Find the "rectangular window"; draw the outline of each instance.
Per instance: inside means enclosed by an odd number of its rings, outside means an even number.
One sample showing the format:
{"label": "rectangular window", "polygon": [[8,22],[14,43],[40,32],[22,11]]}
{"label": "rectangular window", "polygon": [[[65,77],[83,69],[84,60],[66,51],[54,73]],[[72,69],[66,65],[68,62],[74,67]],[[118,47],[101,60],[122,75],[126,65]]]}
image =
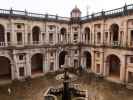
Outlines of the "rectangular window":
{"label": "rectangular window", "polygon": [[[133,30],[131,30],[131,42],[133,42]],[[133,46],[133,43],[132,44]]]}
{"label": "rectangular window", "polygon": [[10,32],[7,32],[7,41],[10,42],[11,40],[10,36]]}
{"label": "rectangular window", "polygon": [[105,32],[105,41],[107,41],[108,37],[108,32]]}
{"label": "rectangular window", "polygon": [[18,23],[17,28],[20,29],[21,27],[20,23],[19,25]]}
{"label": "rectangular window", "polygon": [[100,64],[96,64],[96,72],[99,73],[100,73]]}
{"label": "rectangular window", "polygon": [[19,60],[23,60],[24,59],[24,55],[20,54],[22,55],[19,55]]}
{"label": "rectangular window", "polygon": [[78,68],[78,60],[76,59],[74,59],[74,68]]}
{"label": "rectangular window", "polygon": [[19,32],[17,34],[17,40],[18,44],[22,44],[22,34],[23,33]]}
{"label": "rectangular window", "polygon": [[22,68],[19,68],[19,76],[23,77],[24,75],[24,67],[20,67]]}
{"label": "rectangular window", "polygon": [[42,37],[43,43],[45,40],[45,34],[43,32]]}
{"label": "rectangular window", "polygon": [[74,34],[74,42],[77,42],[78,40],[78,34]]}
{"label": "rectangular window", "polygon": [[101,33],[99,31],[97,34],[97,43],[100,43],[101,39]]}
{"label": "rectangular window", "polygon": [[53,52],[50,53],[51,57],[53,57]]}
{"label": "rectangular window", "polygon": [[133,63],[133,57],[130,57],[130,63]]}
{"label": "rectangular window", "polygon": [[49,36],[49,41],[52,42],[53,42],[53,33],[50,33]]}
{"label": "rectangular window", "polygon": [[30,38],[31,36],[29,32],[28,34],[28,42],[29,44],[31,39]]}
{"label": "rectangular window", "polygon": [[54,69],[54,62],[51,62],[50,65],[50,71],[53,71]]}
{"label": "rectangular window", "polygon": [[98,52],[96,54],[98,59],[99,57],[100,59],[100,52]]}

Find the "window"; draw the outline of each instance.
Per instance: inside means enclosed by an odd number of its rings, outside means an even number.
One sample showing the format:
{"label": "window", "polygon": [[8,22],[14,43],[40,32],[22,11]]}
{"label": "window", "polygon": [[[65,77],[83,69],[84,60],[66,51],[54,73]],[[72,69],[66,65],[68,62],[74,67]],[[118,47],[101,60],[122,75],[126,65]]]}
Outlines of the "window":
{"label": "window", "polygon": [[50,65],[50,71],[53,71],[54,69],[54,62],[51,62]]}
{"label": "window", "polygon": [[53,57],[53,52],[50,53],[51,57]]}
{"label": "window", "polygon": [[75,50],[75,54],[79,53],[77,52],[79,51]]}
{"label": "window", "polygon": [[107,41],[108,37],[108,32],[105,32],[105,41]]}
{"label": "window", "polygon": [[19,76],[23,77],[24,75],[24,67],[20,67],[22,68],[19,68]]}
{"label": "window", "polygon": [[133,41],[133,30],[131,30],[131,41]]}
{"label": "window", "polygon": [[74,41],[77,42],[78,36],[78,34],[74,34]]}
{"label": "window", "polygon": [[133,57],[130,57],[130,63],[133,63]]}
{"label": "window", "polygon": [[19,28],[20,30],[21,26],[20,23],[19,25],[18,23],[17,28]]}
{"label": "window", "polygon": [[99,43],[101,40],[101,33],[99,31],[97,34],[97,42]]}
{"label": "window", "polygon": [[29,32],[28,34],[28,43],[30,43],[30,42],[31,38],[30,40],[31,36]]}
{"label": "window", "polygon": [[100,56],[100,52],[97,52],[96,55],[98,59]]}
{"label": "window", "polygon": [[99,73],[100,73],[100,64],[96,64],[96,72]]}
{"label": "window", "polygon": [[49,36],[49,41],[52,42],[53,40],[53,33],[50,33]]}
{"label": "window", "polygon": [[10,42],[11,40],[10,36],[10,32],[7,32],[7,42]]}
{"label": "window", "polygon": [[24,59],[24,55],[19,55],[19,60],[23,60]]}
{"label": "window", "polygon": [[17,38],[18,44],[21,44],[22,42],[22,33],[20,32],[17,33]]}
{"label": "window", "polygon": [[45,39],[45,34],[43,32],[42,37],[43,42]]}
{"label": "window", "polygon": [[50,25],[49,28],[51,30],[55,27],[52,25]]}
{"label": "window", "polygon": [[77,27],[75,27],[74,30],[77,31]]}

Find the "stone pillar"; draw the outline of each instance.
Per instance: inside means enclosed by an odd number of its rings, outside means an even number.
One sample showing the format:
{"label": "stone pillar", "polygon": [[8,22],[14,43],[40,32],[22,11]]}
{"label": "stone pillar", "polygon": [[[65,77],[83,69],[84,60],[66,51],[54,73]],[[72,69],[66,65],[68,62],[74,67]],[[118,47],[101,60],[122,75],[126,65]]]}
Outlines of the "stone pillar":
{"label": "stone pillar", "polygon": [[7,44],[7,31],[5,31],[4,38],[5,41],[4,42],[5,47]]}
{"label": "stone pillar", "polygon": [[45,66],[46,68],[45,62],[45,58],[46,60],[45,54],[43,54],[43,73],[45,73]]}
{"label": "stone pillar", "polygon": [[101,55],[101,67],[100,65],[101,69],[100,67],[100,72],[103,76],[104,70],[104,52],[102,52]]}
{"label": "stone pillar", "polygon": [[14,31],[14,26],[12,18],[10,21],[11,27],[10,26],[11,32],[11,39],[12,45],[16,45],[16,37],[15,39],[16,35]]}
{"label": "stone pillar", "polygon": [[123,56],[119,59],[121,60],[120,65],[121,65],[120,68],[120,79],[123,83],[124,82],[126,77],[125,78],[126,74],[125,71],[126,73],[126,58],[125,60],[126,56],[122,55]]}
{"label": "stone pillar", "polygon": [[58,70],[59,68],[59,55],[58,50],[56,50],[55,55],[55,70]]}
{"label": "stone pillar", "polygon": [[55,40],[55,44],[58,44],[58,27],[56,25],[56,29]]}
{"label": "stone pillar", "polygon": [[92,72],[95,72],[95,53],[93,49],[91,55],[92,53],[92,67],[91,68]]}
{"label": "stone pillar", "polygon": [[14,51],[13,55],[13,59],[14,69],[14,79],[19,79],[19,68],[17,66],[17,61],[18,63],[17,59],[18,60],[16,55]]}
{"label": "stone pillar", "polygon": [[50,52],[46,51],[45,62],[45,72],[48,72],[49,70],[49,53]]}
{"label": "stone pillar", "polygon": [[26,66],[25,67],[26,71],[25,69],[26,73],[26,77],[30,77],[32,75],[31,72],[31,58],[30,53],[27,53],[26,56]]}

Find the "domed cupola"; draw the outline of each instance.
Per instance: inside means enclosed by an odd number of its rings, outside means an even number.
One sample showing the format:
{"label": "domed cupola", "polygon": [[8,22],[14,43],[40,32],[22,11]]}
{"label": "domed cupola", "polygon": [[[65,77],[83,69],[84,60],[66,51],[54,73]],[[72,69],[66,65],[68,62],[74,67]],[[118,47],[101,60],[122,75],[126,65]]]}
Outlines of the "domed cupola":
{"label": "domed cupola", "polygon": [[72,9],[71,14],[71,18],[80,18],[81,16],[81,12],[79,8],[78,9],[76,5],[74,9]]}

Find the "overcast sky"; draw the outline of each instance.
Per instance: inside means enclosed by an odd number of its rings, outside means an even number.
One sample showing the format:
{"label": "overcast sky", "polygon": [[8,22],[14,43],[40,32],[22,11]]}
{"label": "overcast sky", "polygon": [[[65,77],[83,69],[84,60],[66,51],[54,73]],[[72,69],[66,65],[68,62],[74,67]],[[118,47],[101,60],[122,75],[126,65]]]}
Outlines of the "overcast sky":
{"label": "overcast sky", "polygon": [[85,16],[87,13],[87,6],[90,14],[93,12],[99,12],[103,9],[104,10],[108,10],[124,6],[126,1],[126,4],[133,4],[133,0],[0,0],[1,1],[0,4],[0,8],[3,9],[9,9],[11,8],[19,10],[25,10],[25,9],[31,12],[40,13],[46,14],[45,13],[56,15],[57,14],[61,16],[68,17],[66,16],[70,16],[70,12],[75,6],[76,4],[80,9],[82,13],[82,16]]}

